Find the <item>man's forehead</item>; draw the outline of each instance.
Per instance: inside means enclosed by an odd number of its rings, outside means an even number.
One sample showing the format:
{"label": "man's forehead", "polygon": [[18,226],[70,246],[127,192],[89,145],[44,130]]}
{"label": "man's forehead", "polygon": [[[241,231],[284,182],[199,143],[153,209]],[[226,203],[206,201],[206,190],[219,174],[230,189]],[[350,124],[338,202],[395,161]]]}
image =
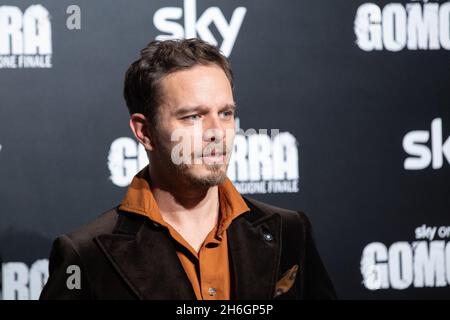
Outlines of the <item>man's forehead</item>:
{"label": "man's forehead", "polygon": [[162,102],[165,106],[166,110],[173,114],[175,112],[180,113],[187,111],[206,111],[211,109],[230,108],[235,106],[232,88],[230,82],[221,68],[217,66],[197,66],[189,69],[174,72],[161,79],[161,84]]}
{"label": "man's forehead", "polygon": [[225,89],[232,91],[230,82],[224,71],[219,66],[213,65],[200,65],[189,68],[175,71],[168,74],[161,78],[160,83],[164,89],[172,91],[174,90],[179,91],[183,91],[203,89],[213,89],[218,88]]}

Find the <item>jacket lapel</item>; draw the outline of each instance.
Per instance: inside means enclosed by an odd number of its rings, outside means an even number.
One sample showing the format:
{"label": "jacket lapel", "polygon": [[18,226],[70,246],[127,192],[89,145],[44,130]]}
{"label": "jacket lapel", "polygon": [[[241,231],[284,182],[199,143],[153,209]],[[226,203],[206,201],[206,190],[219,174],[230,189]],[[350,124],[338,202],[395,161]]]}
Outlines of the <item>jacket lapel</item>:
{"label": "jacket lapel", "polygon": [[252,299],[272,299],[274,295],[279,265],[281,249],[281,218],[279,214],[273,213],[267,216],[262,216],[254,207],[251,211],[235,219],[227,231],[231,265],[233,270],[232,285],[233,299],[245,300]]}
{"label": "jacket lapel", "polygon": [[117,233],[100,235],[96,239],[97,243],[118,272],[134,292],[139,299],[195,299],[195,294],[187,276],[176,253],[174,245],[167,233],[168,231],[163,227],[154,225],[146,220],[141,226],[138,232],[134,235]]}
{"label": "jacket lapel", "polygon": [[[95,240],[110,262],[139,299],[152,300],[163,299],[192,300],[196,299],[194,291],[177,255],[174,244],[168,234],[168,230],[161,226],[156,226],[145,218],[140,224],[136,232],[116,232],[97,236]],[[232,299],[246,300],[251,299],[273,299],[278,272],[281,250],[281,216],[276,213],[263,214],[252,205],[251,211],[235,218],[227,230],[231,278]],[[121,219],[128,220],[127,216]]]}

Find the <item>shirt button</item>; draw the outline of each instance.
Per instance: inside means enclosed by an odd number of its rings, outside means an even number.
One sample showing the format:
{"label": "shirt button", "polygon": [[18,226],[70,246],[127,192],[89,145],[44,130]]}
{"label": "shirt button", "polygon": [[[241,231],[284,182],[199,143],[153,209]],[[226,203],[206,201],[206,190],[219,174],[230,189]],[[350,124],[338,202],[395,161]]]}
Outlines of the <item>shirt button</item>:
{"label": "shirt button", "polygon": [[212,287],[211,286],[208,290],[208,294],[211,296],[215,296],[216,294],[216,289]]}

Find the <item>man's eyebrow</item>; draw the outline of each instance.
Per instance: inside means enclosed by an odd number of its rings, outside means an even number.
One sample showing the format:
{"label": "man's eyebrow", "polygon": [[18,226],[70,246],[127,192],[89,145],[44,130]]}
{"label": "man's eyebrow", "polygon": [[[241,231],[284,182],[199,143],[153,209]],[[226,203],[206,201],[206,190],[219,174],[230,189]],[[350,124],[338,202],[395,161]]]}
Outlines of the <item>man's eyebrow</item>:
{"label": "man's eyebrow", "polygon": [[204,112],[208,109],[201,106],[194,106],[192,107],[182,107],[177,109],[174,113],[175,116],[179,116],[193,112]]}
{"label": "man's eyebrow", "polygon": [[[182,107],[176,110],[174,113],[175,116],[180,116],[191,113],[192,112],[200,112],[200,113],[209,111],[209,109],[202,106],[194,106],[192,107]],[[237,107],[236,104],[228,104],[226,105],[220,109],[221,111],[226,110],[233,109],[234,111]]]}
{"label": "man's eyebrow", "polygon": [[232,104],[227,104],[219,110],[222,110],[220,111],[227,110],[235,110],[237,109],[237,105],[234,103]]}

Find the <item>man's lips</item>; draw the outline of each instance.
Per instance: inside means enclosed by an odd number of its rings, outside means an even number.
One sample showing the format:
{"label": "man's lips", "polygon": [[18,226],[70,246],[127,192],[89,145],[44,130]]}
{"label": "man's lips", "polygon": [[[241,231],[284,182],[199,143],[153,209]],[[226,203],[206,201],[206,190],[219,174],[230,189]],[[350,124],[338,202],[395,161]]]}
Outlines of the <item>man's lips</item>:
{"label": "man's lips", "polygon": [[217,155],[212,155],[206,156],[202,156],[202,158],[210,158],[214,159],[218,158],[217,159],[225,157],[221,154]]}
{"label": "man's lips", "polygon": [[212,153],[214,154],[206,155],[205,155],[201,157],[206,163],[211,162],[219,162],[223,163],[225,158],[225,154],[221,153]]}
{"label": "man's lips", "polygon": [[224,153],[214,153],[214,152],[210,154],[206,154],[201,157],[220,157],[224,155]]}
{"label": "man's lips", "polygon": [[208,153],[200,155],[202,156],[200,157],[220,157],[225,155],[225,153],[221,151],[217,150],[213,150]]}

